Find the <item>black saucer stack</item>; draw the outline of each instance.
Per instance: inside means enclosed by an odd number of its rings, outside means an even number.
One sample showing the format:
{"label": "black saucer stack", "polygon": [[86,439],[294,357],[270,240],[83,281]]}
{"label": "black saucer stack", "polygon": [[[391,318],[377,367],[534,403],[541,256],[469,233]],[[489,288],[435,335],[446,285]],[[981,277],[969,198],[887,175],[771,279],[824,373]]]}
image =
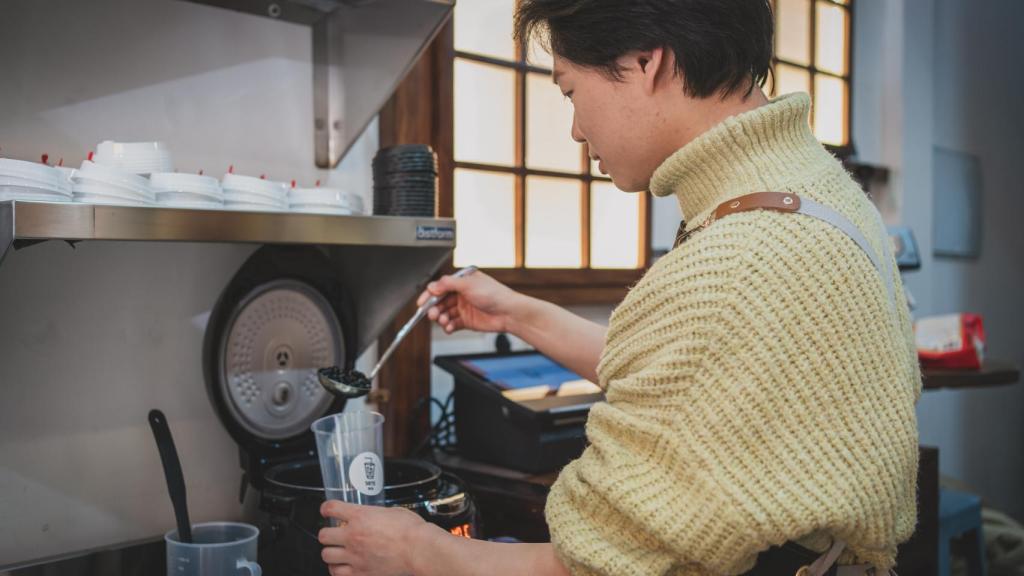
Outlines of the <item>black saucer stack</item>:
{"label": "black saucer stack", "polygon": [[420,144],[394,146],[380,149],[373,160],[374,188],[374,214],[379,215],[434,217],[437,169],[437,157],[429,146]]}

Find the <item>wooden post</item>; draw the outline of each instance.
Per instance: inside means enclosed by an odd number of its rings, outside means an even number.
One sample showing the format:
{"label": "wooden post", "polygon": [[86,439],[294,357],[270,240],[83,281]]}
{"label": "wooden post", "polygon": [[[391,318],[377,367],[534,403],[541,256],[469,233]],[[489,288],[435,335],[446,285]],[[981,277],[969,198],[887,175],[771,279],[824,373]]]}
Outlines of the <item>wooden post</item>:
{"label": "wooden post", "polygon": [[[431,145],[437,154],[439,163],[438,196],[442,201],[435,203],[435,213],[440,216],[452,216],[453,115],[452,106],[453,29],[450,21],[442,30],[392,96],[380,113],[380,143],[382,147],[400,144],[423,143]],[[380,410],[386,419],[384,431],[384,450],[387,457],[406,457],[429,432],[429,411],[431,359],[431,331],[429,322],[424,321],[411,332],[379,373],[377,398]],[[415,302],[409,302],[397,315],[395,319],[382,333],[377,343],[382,352],[392,341],[400,327],[415,311]]]}

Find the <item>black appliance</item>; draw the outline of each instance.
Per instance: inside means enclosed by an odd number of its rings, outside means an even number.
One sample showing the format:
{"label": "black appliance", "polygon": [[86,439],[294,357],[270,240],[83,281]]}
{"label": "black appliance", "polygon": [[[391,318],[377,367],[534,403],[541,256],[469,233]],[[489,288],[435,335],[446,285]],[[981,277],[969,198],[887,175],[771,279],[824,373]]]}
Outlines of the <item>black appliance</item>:
{"label": "black appliance", "polygon": [[[328,574],[320,556],[322,548],[317,539],[318,530],[326,525],[318,510],[325,498],[318,460],[308,459],[295,462],[280,464],[268,470],[264,478],[266,484],[261,494],[261,509],[270,515],[270,524],[276,527],[279,536],[268,548],[264,565],[269,574],[292,575]],[[387,506],[399,506],[412,510],[428,521],[441,527],[458,536],[473,537],[477,535],[476,509],[461,480],[426,461],[389,459],[385,463],[385,501]]]}
{"label": "black appliance", "polygon": [[[600,392],[561,396],[556,391],[559,383],[580,378],[536,351],[437,356],[434,363],[454,376],[454,415],[458,452],[467,458],[533,473],[556,470],[581,455],[586,445],[585,426],[590,407],[604,398]],[[548,385],[552,393],[535,399],[513,400],[502,392],[512,389],[536,388]]]}
{"label": "black appliance", "polygon": [[[356,315],[338,269],[319,248],[265,246],[257,250],[234,275],[211,312],[204,340],[204,372],[208,394],[224,426],[238,445],[242,475],[240,501],[245,502],[248,490],[255,490],[261,534],[260,559],[267,576],[327,575],[316,534],[324,523],[318,512],[324,496],[311,423],[320,417],[343,410],[346,402],[325,392],[317,381],[316,368],[335,365],[351,369],[354,362]],[[408,507],[433,523],[468,537],[476,535],[475,509],[461,482],[426,461],[385,461],[386,505]]]}

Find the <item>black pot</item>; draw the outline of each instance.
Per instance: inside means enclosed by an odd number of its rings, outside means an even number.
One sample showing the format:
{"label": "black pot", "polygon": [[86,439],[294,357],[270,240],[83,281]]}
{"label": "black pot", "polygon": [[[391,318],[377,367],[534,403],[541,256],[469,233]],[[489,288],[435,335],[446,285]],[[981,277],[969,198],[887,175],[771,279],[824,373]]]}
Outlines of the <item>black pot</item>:
{"label": "black pot", "polygon": [[[315,458],[276,465],[266,472],[259,508],[269,515],[274,534],[268,548],[261,552],[261,560],[270,575],[328,575],[320,555],[322,548],[317,539],[319,530],[328,525],[320,515],[320,507],[325,499],[319,463]],[[385,505],[391,507],[399,506],[412,510],[428,521],[461,536],[474,537],[477,532],[476,510],[460,479],[425,461],[390,459],[385,461]]]}

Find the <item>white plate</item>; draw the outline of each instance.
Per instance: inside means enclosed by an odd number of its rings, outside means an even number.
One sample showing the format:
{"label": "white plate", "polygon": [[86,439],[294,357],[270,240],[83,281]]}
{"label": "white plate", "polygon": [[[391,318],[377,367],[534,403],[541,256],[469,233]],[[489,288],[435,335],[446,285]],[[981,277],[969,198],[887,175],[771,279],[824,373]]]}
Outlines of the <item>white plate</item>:
{"label": "white plate", "polygon": [[352,215],[353,211],[347,208],[336,206],[306,204],[308,205],[292,205],[289,210],[296,213],[323,214],[330,215]]}
{"label": "white plate", "polygon": [[107,166],[113,167],[136,174],[146,174],[162,172],[170,172],[174,170],[172,158],[168,148],[163,142],[122,142],[104,141],[97,145],[93,158],[96,163]]}
{"label": "white plate", "polygon": [[207,203],[223,205],[223,195],[216,196],[193,192],[183,191],[162,191],[158,190],[156,193],[156,202],[160,204],[175,203],[181,202],[184,203]]}
{"label": "white plate", "polygon": [[261,196],[276,202],[287,203],[288,187],[283,183],[259,178],[228,173],[224,175],[221,184],[226,194],[230,191]]}
{"label": "white plate", "polygon": [[70,199],[71,193],[70,182],[67,187],[57,187],[50,183],[44,183],[29,179],[12,176],[4,176],[0,175],[0,187],[22,189],[26,189],[36,193],[58,194]]}
{"label": "white plate", "polygon": [[190,202],[176,201],[174,202],[158,202],[157,206],[170,208],[191,209],[218,210],[224,209],[224,205],[222,204],[211,202]]}
{"label": "white plate", "polygon": [[107,205],[130,206],[152,206],[151,203],[141,201],[127,200],[122,198],[99,194],[79,194],[75,193],[74,202],[79,203]]}
{"label": "white plate", "polygon": [[32,201],[55,202],[70,202],[73,198],[63,194],[36,188],[32,188],[16,186],[0,185],[0,201]]}
{"label": "white plate", "polygon": [[158,194],[164,192],[178,192],[205,196],[218,201],[223,198],[223,192],[217,179],[212,177],[194,174],[170,173],[156,173],[150,175],[150,182],[152,187]]}
{"label": "white plate", "polygon": [[258,204],[239,202],[229,202],[225,201],[224,208],[229,210],[248,211],[273,212],[284,212],[284,209],[263,204]]}
{"label": "white plate", "polygon": [[270,199],[270,198],[261,195],[239,192],[232,190],[225,190],[224,197],[224,201],[227,202],[265,205],[266,206],[277,209],[287,209],[287,203]]}
{"label": "white plate", "polygon": [[67,189],[67,185],[63,175],[58,169],[39,163],[0,158],[0,177],[13,178],[31,182],[34,187],[55,191]]}
{"label": "white plate", "polygon": [[84,180],[91,180],[97,183],[107,184],[125,188],[141,196],[152,198],[152,190],[148,179],[117,168],[101,165],[86,159],[75,175],[75,183]]}
{"label": "white plate", "polygon": [[73,191],[76,196],[80,194],[95,194],[123,199],[129,201],[151,204],[155,202],[155,195],[143,195],[124,187],[82,178],[79,178],[74,185]]}

